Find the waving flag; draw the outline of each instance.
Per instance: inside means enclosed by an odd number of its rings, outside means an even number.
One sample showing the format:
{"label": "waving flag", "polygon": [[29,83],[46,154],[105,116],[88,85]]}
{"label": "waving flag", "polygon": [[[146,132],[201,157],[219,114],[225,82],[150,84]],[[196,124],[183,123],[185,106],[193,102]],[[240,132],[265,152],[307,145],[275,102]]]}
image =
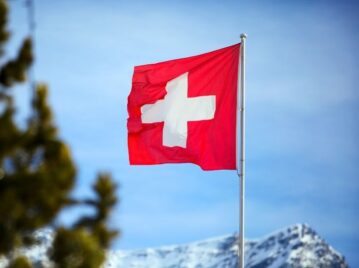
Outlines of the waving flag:
{"label": "waving flag", "polygon": [[238,66],[239,62],[240,44],[236,44],[222,49],[200,55],[158,63],[139,66],[135,66],[132,83],[132,89],[128,98],[128,144],[130,165],[148,165],[168,163],[193,163],[199,165],[203,170],[236,169],[236,121]]}

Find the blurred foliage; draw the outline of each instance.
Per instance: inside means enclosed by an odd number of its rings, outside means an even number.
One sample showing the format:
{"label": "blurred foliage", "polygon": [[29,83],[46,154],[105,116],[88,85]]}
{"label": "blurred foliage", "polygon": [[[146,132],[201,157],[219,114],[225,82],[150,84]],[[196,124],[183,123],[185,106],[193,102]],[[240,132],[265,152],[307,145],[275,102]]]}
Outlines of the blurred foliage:
{"label": "blurred foliage", "polygon": [[8,268],[32,268],[32,266],[26,258],[22,256],[20,256],[15,259],[9,264]]}
{"label": "blurred foliage", "polygon": [[54,243],[54,251],[51,257],[57,263],[57,267],[62,268],[71,268],[75,267],[92,268],[99,267],[103,262],[105,258],[105,254],[98,242],[94,237],[87,232],[83,230],[79,229],[75,230],[67,230],[62,228],[58,230]]}
{"label": "blurred foliage", "polygon": [[88,199],[83,201],[84,204],[93,207],[96,212],[94,216],[82,217],[75,225],[76,227],[81,228],[85,228],[91,230],[95,235],[96,233],[96,238],[101,247],[107,248],[109,246],[112,239],[118,235],[117,231],[109,230],[106,226],[106,221],[109,216],[111,208],[116,204],[117,200],[114,190],[116,186],[114,184],[111,178],[110,174],[103,173],[98,176],[96,183],[93,188],[96,194],[96,199]]}
{"label": "blurred foliage", "polygon": [[[17,54],[14,59],[6,59],[4,51],[10,35],[7,29],[8,2],[4,0],[0,0],[0,123],[0,257],[5,255],[10,261],[8,267],[32,267],[30,263],[23,257],[15,255],[16,249],[22,246],[31,246],[35,241],[33,235],[34,231],[45,226],[52,225],[54,229],[54,241],[50,257],[55,267],[100,267],[105,258],[104,249],[108,247],[117,232],[108,228],[107,223],[111,210],[117,202],[116,187],[110,175],[105,173],[99,174],[93,188],[95,195],[92,199],[79,200],[69,197],[74,186],[76,177],[76,168],[71,156],[70,149],[58,135],[57,127],[54,123],[51,108],[47,102],[48,92],[47,86],[43,84],[38,84],[35,89],[29,119],[26,125],[21,127],[16,123],[14,117],[16,112],[12,87],[19,83],[26,81],[26,75],[33,61],[31,38],[26,38],[22,43]],[[54,224],[58,214],[65,206],[85,206],[94,208],[94,215],[80,217],[72,226],[66,228]]]}

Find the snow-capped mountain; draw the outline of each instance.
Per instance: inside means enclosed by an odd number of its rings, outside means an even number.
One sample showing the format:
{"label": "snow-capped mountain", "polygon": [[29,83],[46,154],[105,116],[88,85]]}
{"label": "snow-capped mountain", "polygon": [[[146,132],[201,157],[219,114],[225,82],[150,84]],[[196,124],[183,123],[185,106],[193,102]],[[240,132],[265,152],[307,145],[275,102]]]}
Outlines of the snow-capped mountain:
{"label": "snow-capped mountain", "polygon": [[[287,268],[291,267],[295,268],[299,267],[316,268],[349,268],[343,256],[336,251],[330,246],[312,229],[308,225],[298,224],[273,233],[263,238],[256,240],[246,241],[245,256],[246,268]],[[164,246],[164,247],[125,251],[121,250],[113,251],[108,251],[107,258],[104,268],[115,268],[119,267],[132,268],[212,268],[216,267],[225,268],[237,267],[238,236],[234,235],[229,235],[183,245]],[[23,249],[18,253],[25,254],[38,267],[47,267],[49,263],[46,253],[51,244],[52,234],[50,230],[44,230],[37,233],[38,238],[42,241],[40,245],[37,245],[29,249]],[[5,267],[6,260],[0,260],[0,268]]]}

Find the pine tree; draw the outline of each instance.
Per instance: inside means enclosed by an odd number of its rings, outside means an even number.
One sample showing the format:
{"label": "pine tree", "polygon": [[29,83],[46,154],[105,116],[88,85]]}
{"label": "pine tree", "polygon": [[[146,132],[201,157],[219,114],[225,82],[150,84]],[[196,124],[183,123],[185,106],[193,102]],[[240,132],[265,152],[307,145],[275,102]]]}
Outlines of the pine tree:
{"label": "pine tree", "polygon": [[70,191],[73,189],[76,177],[76,168],[71,156],[69,148],[59,136],[57,128],[53,120],[51,108],[47,102],[48,90],[46,84],[38,84],[32,100],[30,116],[25,127],[19,127],[14,118],[16,112],[13,94],[13,86],[26,81],[26,74],[33,61],[32,42],[30,38],[26,38],[22,43],[15,59],[7,59],[4,52],[6,44],[10,36],[7,26],[8,3],[4,0],[0,0],[0,55],[1,59],[0,74],[0,257],[5,255],[10,261],[8,268],[32,267],[26,258],[15,254],[17,248],[24,246],[29,246],[36,242],[33,236],[34,231],[45,226],[53,224],[59,212],[66,206],[86,205],[94,208],[94,215],[81,217],[70,227],[55,226],[55,236],[50,257],[56,267],[76,268],[85,267],[100,267],[105,258],[104,249],[108,247],[112,239],[116,236],[117,232],[107,227],[107,221],[111,210],[117,202],[115,191],[116,187],[110,175],[105,173],[100,173],[93,187],[96,197],[92,199],[78,200],[70,197]]}

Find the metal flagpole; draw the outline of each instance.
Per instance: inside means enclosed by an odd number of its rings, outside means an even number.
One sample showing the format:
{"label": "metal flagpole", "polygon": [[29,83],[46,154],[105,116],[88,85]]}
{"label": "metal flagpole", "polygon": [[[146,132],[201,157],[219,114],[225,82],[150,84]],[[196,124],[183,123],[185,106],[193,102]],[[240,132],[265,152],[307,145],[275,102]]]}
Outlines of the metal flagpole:
{"label": "metal flagpole", "polygon": [[239,98],[237,96],[237,108],[238,106],[238,101],[240,101],[239,109],[240,115],[240,154],[239,165],[238,162],[238,145],[237,148],[237,174],[239,178],[240,182],[240,229],[238,245],[239,249],[239,255],[238,268],[244,268],[244,228],[245,188],[245,42],[247,37],[244,33],[240,35],[241,41],[240,49],[239,70],[238,84]]}

